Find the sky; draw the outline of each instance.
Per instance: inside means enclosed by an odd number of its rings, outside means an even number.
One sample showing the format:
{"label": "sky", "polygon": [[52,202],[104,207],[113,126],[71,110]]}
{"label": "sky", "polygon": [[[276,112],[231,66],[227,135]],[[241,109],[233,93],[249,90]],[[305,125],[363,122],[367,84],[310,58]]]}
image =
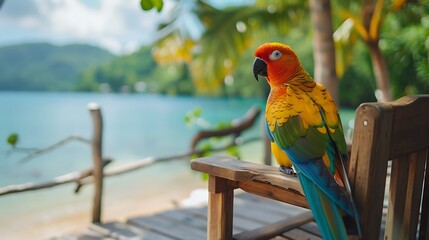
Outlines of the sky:
{"label": "sky", "polygon": [[[164,0],[164,8],[159,14],[156,10],[144,11],[140,9],[140,0],[15,0],[5,0],[0,10],[0,46],[11,45],[28,42],[49,42],[60,45],[71,43],[85,43],[103,47],[116,54],[126,54],[134,51],[144,44],[151,44],[157,34],[156,29],[158,23],[167,19],[174,9],[175,0]],[[217,7],[225,6],[227,0],[210,0],[212,4]],[[240,0],[234,4],[245,2],[247,0]],[[192,2],[192,0],[182,1],[181,2]]]}
{"label": "sky", "polygon": [[140,7],[140,0],[17,0],[5,0],[0,10],[0,46],[11,45],[26,42],[49,42],[60,45],[70,43],[87,43],[105,48],[116,54],[122,54],[134,51],[143,44],[151,43],[156,32],[156,25],[168,15],[172,8],[172,1],[165,1],[164,9],[159,13],[154,10],[145,12]]}

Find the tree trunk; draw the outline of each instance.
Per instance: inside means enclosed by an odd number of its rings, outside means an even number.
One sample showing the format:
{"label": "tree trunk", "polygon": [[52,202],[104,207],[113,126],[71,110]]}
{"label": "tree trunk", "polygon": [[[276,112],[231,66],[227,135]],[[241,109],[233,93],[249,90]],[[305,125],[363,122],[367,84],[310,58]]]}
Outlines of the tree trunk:
{"label": "tree trunk", "polygon": [[338,104],[338,79],[336,74],[335,61],[335,50],[333,38],[333,32],[331,11],[330,0],[309,0],[313,30],[314,61],[315,63],[314,79],[325,86],[331,94],[336,103]]}
{"label": "tree trunk", "polygon": [[369,49],[373,66],[373,70],[377,86],[377,89],[375,94],[377,101],[381,102],[386,101],[392,101],[393,99],[390,84],[389,75],[386,63],[384,58],[381,52],[377,41],[372,41],[366,43]]}
{"label": "tree trunk", "polygon": [[[393,98],[390,86],[390,81],[387,66],[384,58],[380,50],[379,45],[379,30],[377,36],[370,36],[369,34],[368,38],[364,40],[370,52],[371,59],[373,70],[374,75],[377,87],[375,94],[378,102],[389,101],[393,100]],[[364,26],[367,32],[370,33],[371,29],[371,23],[373,19],[376,4],[374,0],[365,0],[362,6],[361,13],[361,17]],[[380,24],[372,27],[380,28]]]}

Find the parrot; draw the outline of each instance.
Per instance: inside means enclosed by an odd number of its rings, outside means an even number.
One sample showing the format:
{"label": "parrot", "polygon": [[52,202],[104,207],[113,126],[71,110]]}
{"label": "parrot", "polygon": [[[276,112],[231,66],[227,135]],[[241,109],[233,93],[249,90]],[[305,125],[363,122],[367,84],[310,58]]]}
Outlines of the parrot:
{"label": "parrot", "polygon": [[332,96],[322,84],[315,82],[312,78],[304,69],[297,55],[290,46],[280,43],[264,43],[256,49],[253,70],[254,77],[258,80],[258,76],[265,77],[270,87],[270,92],[266,102],[265,116],[267,133],[270,140],[273,154],[279,166],[280,172],[290,175],[296,174],[300,182],[309,205],[323,239],[348,239],[347,226],[351,223],[354,228],[351,234],[357,234],[361,239],[361,232],[359,215],[351,193],[351,188],[346,174],[345,163],[348,158],[347,147],[340,118]]}

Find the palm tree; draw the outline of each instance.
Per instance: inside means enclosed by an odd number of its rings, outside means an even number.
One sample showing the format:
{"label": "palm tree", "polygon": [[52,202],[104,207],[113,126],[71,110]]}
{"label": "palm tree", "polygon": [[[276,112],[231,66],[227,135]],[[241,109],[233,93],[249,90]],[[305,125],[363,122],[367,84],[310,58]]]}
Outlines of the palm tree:
{"label": "palm tree", "polygon": [[335,60],[335,50],[333,36],[333,32],[331,10],[330,0],[309,0],[313,31],[313,39],[315,66],[314,79],[327,87],[336,102],[338,103],[338,81]]}

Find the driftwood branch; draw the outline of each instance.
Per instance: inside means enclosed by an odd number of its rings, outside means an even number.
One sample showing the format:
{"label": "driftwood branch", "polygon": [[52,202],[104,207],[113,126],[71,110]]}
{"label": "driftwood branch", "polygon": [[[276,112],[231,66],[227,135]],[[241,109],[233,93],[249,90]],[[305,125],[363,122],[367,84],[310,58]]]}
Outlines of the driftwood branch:
{"label": "driftwood branch", "polygon": [[191,151],[195,151],[198,144],[201,140],[212,137],[217,137],[222,136],[233,135],[235,140],[241,133],[243,131],[251,127],[255,122],[260,113],[260,109],[256,107],[252,107],[246,114],[245,118],[242,120],[233,123],[232,127],[218,130],[204,130],[197,133],[193,138],[191,144]]}
{"label": "driftwood branch", "polygon": [[[15,185],[11,185],[1,188],[0,189],[0,196],[20,192],[31,191],[36,190],[53,187],[59,185],[76,182],[77,183],[83,179],[87,178],[93,175],[93,168],[88,169],[78,172],[74,172],[70,173],[60,176],[54,178],[53,180],[42,183],[27,183]],[[103,162],[103,167],[104,167],[113,161],[110,159],[104,159]]]}
{"label": "driftwood branch", "polygon": [[[76,183],[77,185],[75,192],[77,193],[85,185],[93,183],[93,178],[88,177],[93,175],[93,168],[82,171],[70,173],[57,177],[50,181],[43,183],[35,184],[37,183],[27,183],[7,186],[0,189],[0,196],[15,193],[37,190],[40,189],[53,187],[59,185],[70,183]],[[137,170],[160,163],[167,162],[174,160],[187,159],[191,156],[205,152],[199,150],[175,155],[157,158],[155,157],[149,157],[129,163],[126,163],[116,167],[111,167],[104,170],[103,176],[106,177],[119,175]],[[212,149],[211,152],[217,152],[225,150],[234,145],[243,145],[252,142],[261,140],[261,137],[254,137],[242,141],[238,143],[232,143],[228,145]],[[112,162],[112,159],[103,159],[103,167]]]}
{"label": "driftwood branch", "polygon": [[[104,174],[107,176],[112,176],[121,174],[137,170],[141,168],[149,166],[153,164],[172,161],[172,160],[187,159],[192,156],[200,154],[204,152],[199,150],[197,151],[193,151],[186,153],[171,156],[155,158],[156,157],[150,157],[139,160],[128,164],[124,164],[121,166],[114,168],[106,169]],[[236,143],[232,143],[212,150],[210,151],[217,152],[222,151],[231,147],[232,146],[236,145]],[[241,142],[240,144],[246,144],[250,142],[256,141],[261,139],[258,137],[253,137],[255,138],[250,138]]]}
{"label": "driftwood branch", "polygon": [[32,152],[30,153],[19,161],[21,163],[29,161],[29,160],[45,153],[53,150],[69,142],[74,141],[80,141],[86,143],[91,143],[91,141],[86,139],[79,136],[71,135],[73,136],[69,136],[49,146],[42,149],[31,149]]}

